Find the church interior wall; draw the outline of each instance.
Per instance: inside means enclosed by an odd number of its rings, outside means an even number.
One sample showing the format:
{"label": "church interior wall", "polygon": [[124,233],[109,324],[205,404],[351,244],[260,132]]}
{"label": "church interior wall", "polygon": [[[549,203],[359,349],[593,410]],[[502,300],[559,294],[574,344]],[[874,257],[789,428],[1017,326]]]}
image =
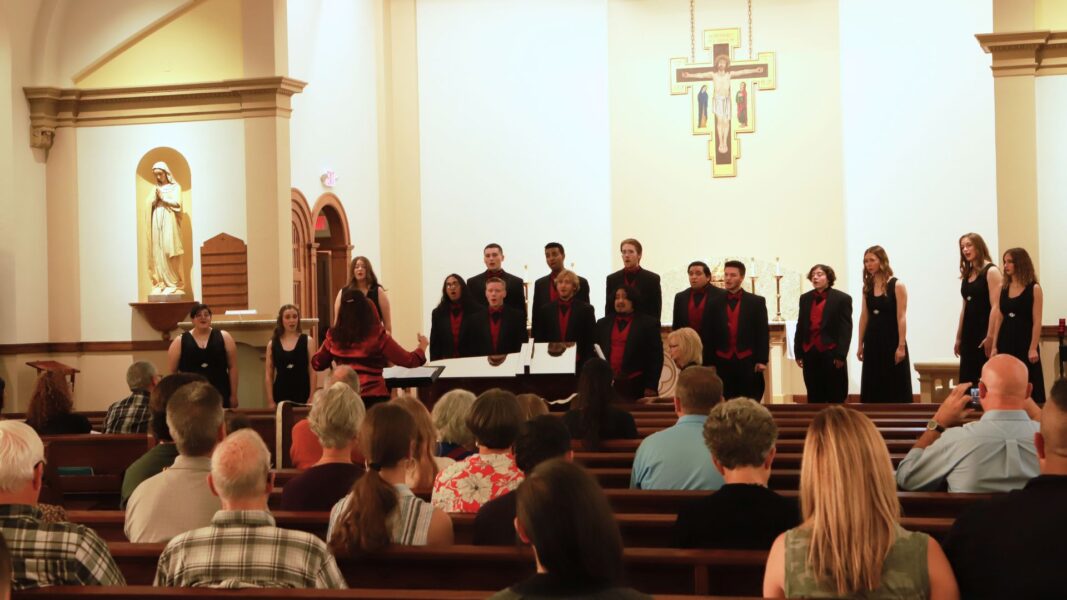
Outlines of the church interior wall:
{"label": "church interior wall", "polygon": [[[350,2],[346,0],[309,0],[288,3],[289,72],[291,77],[310,82],[303,92],[293,97],[293,113],[290,121],[292,186],[301,191],[312,205],[321,194],[331,192],[340,199],[348,216],[354,256],[365,255],[370,259],[388,288],[390,278],[380,270],[379,200],[380,196],[378,137],[378,55],[381,42],[380,1]],[[334,171],[339,178],[332,188],[326,187],[320,178],[327,169]]]}
{"label": "church interior wall", "polygon": [[[690,56],[689,12],[685,3],[609,2],[609,78],[611,122],[612,240],[637,237],[645,246],[643,265],[662,275],[665,299],[687,286],[686,264],[698,259],[720,264],[726,258],[741,258],[758,278],[756,291],[769,297],[773,316],[775,257],[781,257],[786,313],[803,288],[800,275],[816,262],[838,265],[844,259],[839,71],[836,60],[838,40],[837,3],[829,0],[754,2],[754,51],[777,53],[777,89],[753,92],[756,132],[738,135],[741,155],[737,162],[737,177],[712,178],[708,136],[692,134],[692,102],[689,95],[670,96],[668,85],[668,58]],[[696,3],[696,60],[705,63],[712,61],[711,51],[702,48],[701,30],[742,26],[742,48],[732,58],[748,58],[745,3]],[[620,254],[613,247],[611,269],[621,268]]]}
{"label": "church interior wall", "polygon": [[[908,289],[908,339],[912,362],[951,360],[960,306],[958,237],[970,230],[981,234],[995,254],[998,246],[993,91],[988,59],[974,39],[974,33],[992,31],[990,7],[967,0],[933,3],[910,0],[874,9],[869,5],[841,2],[841,44],[845,201],[848,218],[844,234],[847,250],[844,268],[850,275],[846,290],[854,296],[858,324],[863,251],[876,243],[886,248],[893,269]],[[853,356],[849,366],[853,391],[858,390],[860,365]],[[904,30],[909,38],[930,41],[923,44],[900,44]],[[904,86],[894,73],[907,77]]]}
{"label": "church interior wall", "polygon": [[1040,270],[1038,274],[1040,283],[1044,291],[1044,324],[1055,324],[1059,318],[1067,317],[1067,279],[1063,276],[1067,271],[1067,191],[1067,143],[1067,111],[1067,75],[1039,77],[1035,79],[1037,150],[1037,176]]}
{"label": "church interior wall", "polygon": [[428,331],[431,310],[439,302],[444,276],[455,271],[466,278],[483,271],[482,249],[490,241],[503,245],[505,270],[531,281],[547,273],[542,246],[556,240],[566,247],[567,263],[594,283],[591,298],[595,306],[603,306],[603,278],[608,272],[614,244],[610,229],[610,151],[606,1],[555,0],[532,3],[465,1],[417,3],[423,286],[423,322]]}

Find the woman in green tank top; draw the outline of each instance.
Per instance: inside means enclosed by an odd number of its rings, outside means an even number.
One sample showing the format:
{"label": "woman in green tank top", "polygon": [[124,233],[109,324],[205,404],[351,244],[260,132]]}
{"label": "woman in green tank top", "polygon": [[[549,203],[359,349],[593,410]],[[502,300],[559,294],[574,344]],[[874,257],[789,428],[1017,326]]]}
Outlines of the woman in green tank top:
{"label": "woman in green tank top", "polygon": [[929,598],[936,600],[959,598],[957,584],[948,562],[938,543],[925,534],[904,530],[899,524],[901,510],[889,455],[884,441],[871,420],[860,412],[835,405],[818,413],[810,424],[805,441],[801,468],[800,497],[804,523],[778,537],[771,549],[766,567],[763,596],[771,597],[898,599]]}

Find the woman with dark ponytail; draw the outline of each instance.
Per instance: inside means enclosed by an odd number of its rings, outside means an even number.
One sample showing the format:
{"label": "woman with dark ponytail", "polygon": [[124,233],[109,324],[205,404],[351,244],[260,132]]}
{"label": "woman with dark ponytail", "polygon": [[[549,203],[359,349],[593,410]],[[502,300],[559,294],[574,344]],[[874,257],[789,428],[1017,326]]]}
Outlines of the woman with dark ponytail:
{"label": "woman with dark ponytail", "polygon": [[332,508],[327,534],[327,539],[332,553],[342,555],[360,555],[380,551],[392,543],[404,545],[451,545],[453,541],[452,522],[447,514],[415,496],[405,483],[406,472],[411,461],[416,437],[416,426],[413,417],[400,406],[386,403],[373,406],[364,419],[359,436],[362,451],[366,459],[367,472],[353,486],[351,492]]}

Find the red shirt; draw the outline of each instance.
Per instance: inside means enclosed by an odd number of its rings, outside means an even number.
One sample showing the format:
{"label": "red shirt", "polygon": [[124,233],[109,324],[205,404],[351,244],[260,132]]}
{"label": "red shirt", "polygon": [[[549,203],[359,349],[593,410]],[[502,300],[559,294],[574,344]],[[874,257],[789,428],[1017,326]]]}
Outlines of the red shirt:
{"label": "red shirt", "polygon": [[836,344],[832,343],[828,345],[824,344],[821,339],[821,324],[826,303],[826,291],[820,292],[816,291],[813,297],[810,314],[810,324],[808,341],[803,344],[803,349],[806,353],[813,347],[819,352],[826,352],[836,348]]}
{"label": "red shirt", "polygon": [[559,294],[558,290],[555,285],[556,277],[556,273],[550,273],[549,276],[550,283],[549,284],[550,297],[550,301],[555,301],[559,299]]}
{"label": "red shirt", "polygon": [[490,307],[488,312],[489,316],[489,322],[492,344],[492,349],[494,353],[497,351],[498,342],[503,311],[503,306],[498,307]]}
{"label": "red shirt", "polygon": [[[611,351],[610,362],[613,372],[617,375],[623,375],[622,366],[624,355],[626,345],[633,319],[633,314],[629,315],[622,315],[616,316],[611,332]],[[622,326],[620,330],[620,323]]]}
{"label": "red shirt", "polygon": [[460,331],[463,319],[463,310],[459,305],[453,304],[450,309],[450,322],[453,341],[453,357],[458,357],[459,353],[459,339]]}
{"label": "red shirt", "polygon": [[700,333],[702,325],[702,321],[707,298],[707,291],[706,288],[703,290],[691,290],[688,308],[688,317],[689,327]]}
{"label": "red shirt", "polygon": [[[743,292],[737,292],[736,294],[728,293],[726,306],[727,316],[727,325],[729,337],[729,346],[726,352],[720,351],[716,351],[716,355],[722,358],[730,359],[732,358],[741,359],[746,358],[752,355],[752,350],[748,349],[739,351],[737,345],[739,325],[739,318],[741,303],[741,296]],[[730,299],[737,299],[732,308]]]}
{"label": "red shirt", "polygon": [[555,341],[567,341],[567,329],[569,322],[569,317],[572,311],[572,305],[570,301],[564,301],[560,300],[558,306],[558,318],[560,334],[560,339]]}
{"label": "red shirt", "polygon": [[358,373],[361,386],[361,395],[371,397],[384,397],[390,395],[381,372],[390,363],[404,367],[415,367],[427,362],[423,350],[405,351],[380,325],[362,340],[352,345],[342,347],[332,340],[332,327],[327,333],[326,339],[321,347],[312,358],[312,365],[315,370],[321,371],[330,367],[332,362],[349,365]]}
{"label": "red shirt", "polygon": [[626,286],[630,287],[634,287],[636,283],[636,277],[642,267],[638,266],[631,269],[629,268],[624,268],[623,279]]}

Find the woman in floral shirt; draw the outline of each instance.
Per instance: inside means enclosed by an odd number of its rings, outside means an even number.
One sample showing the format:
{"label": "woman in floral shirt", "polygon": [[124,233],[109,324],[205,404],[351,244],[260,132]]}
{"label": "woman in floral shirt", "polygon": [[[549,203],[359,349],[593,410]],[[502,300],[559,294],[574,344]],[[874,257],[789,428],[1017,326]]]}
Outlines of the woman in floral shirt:
{"label": "woman in floral shirt", "polygon": [[447,512],[459,512],[474,513],[486,502],[516,489],[523,480],[523,475],[516,465],[512,451],[512,446],[523,419],[522,408],[513,393],[499,389],[492,389],[480,395],[474,403],[466,423],[476,441],[478,452],[471,456],[446,468],[438,474],[433,487],[432,500],[433,505]]}

